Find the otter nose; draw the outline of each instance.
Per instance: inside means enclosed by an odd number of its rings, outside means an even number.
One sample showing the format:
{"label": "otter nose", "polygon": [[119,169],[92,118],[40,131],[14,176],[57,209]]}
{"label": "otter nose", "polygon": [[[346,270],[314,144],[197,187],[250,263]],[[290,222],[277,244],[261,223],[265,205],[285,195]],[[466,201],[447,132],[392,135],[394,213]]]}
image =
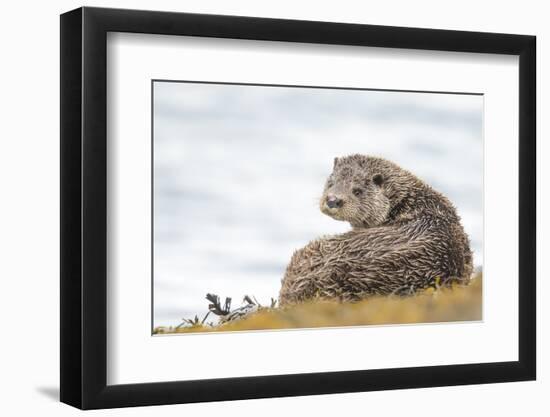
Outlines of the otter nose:
{"label": "otter nose", "polygon": [[329,195],[328,197],[327,195],[326,203],[329,208],[338,208],[342,206],[343,204],[343,200],[338,198],[337,197],[333,195]]}

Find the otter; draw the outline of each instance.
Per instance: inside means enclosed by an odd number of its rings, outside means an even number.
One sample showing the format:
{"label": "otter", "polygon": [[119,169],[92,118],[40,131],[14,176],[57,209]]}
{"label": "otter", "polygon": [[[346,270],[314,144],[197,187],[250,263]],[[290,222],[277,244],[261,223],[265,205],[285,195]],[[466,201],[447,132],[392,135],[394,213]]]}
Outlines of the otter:
{"label": "otter", "polygon": [[448,286],[455,282],[468,283],[473,270],[473,258],[468,237],[463,228],[455,207],[447,198],[411,173],[392,162],[381,158],[356,154],[335,159],[332,172],[326,181],[320,203],[321,211],[334,219],[349,222],[352,229],[346,233],[316,239],[294,253],[286,269],[279,295],[280,306],[316,299],[347,301],[358,301],[373,295],[410,295],[428,287]]}

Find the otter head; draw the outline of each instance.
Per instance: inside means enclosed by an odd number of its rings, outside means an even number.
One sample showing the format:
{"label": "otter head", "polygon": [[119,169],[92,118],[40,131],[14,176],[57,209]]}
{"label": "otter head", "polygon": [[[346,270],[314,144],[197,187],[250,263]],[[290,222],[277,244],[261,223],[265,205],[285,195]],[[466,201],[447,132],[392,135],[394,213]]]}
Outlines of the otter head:
{"label": "otter head", "polygon": [[323,213],[335,219],[348,222],[355,228],[363,228],[377,226],[387,221],[391,206],[386,190],[386,183],[388,179],[383,169],[383,160],[376,158],[359,155],[353,155],[334,159],[333,171],[326,182],[320,202],[320,208]]}

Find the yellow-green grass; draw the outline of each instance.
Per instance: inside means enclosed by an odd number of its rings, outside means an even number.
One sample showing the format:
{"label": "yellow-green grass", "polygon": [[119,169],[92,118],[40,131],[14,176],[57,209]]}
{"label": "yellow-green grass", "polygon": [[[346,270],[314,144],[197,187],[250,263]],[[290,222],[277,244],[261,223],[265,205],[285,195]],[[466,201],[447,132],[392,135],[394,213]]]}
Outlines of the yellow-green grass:
{"label": "yellow-green grass", "polygon": [[155,329],[156,334],[177,333],[212,332],[306,328],[354,326],[394,324],[402,324],[481,320],[482,302],[482,276],[478,273],[467,286],[455,285],[451,288],[429,289],[410,297],[390,297],[378,296],[354,303],[342,303],[331,301],[313,301],[282,308],[264,308],[239,320],[215,326],[199,325],[180,327],[160,327]]}

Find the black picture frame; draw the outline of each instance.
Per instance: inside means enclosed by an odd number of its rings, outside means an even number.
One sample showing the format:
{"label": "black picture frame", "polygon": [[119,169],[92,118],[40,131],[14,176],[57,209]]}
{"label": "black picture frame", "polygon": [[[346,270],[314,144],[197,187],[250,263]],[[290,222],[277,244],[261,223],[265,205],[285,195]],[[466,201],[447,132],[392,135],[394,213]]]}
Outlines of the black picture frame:
{"label": "black picture frame", "polygon": [[[61,307],[61,401],[82,409],[88,409],[336,393],[533,380],[536,376],[536,129],[536,38],[532,36],[289,20],[83,7],[61,15]],[[107,183],[106,38],[108,32],[121,32],[329,44],[515,55],[519,56],[519,326],[519,361],[506,362],[264,376],[120,385],[106,384],[107,366]]]}

